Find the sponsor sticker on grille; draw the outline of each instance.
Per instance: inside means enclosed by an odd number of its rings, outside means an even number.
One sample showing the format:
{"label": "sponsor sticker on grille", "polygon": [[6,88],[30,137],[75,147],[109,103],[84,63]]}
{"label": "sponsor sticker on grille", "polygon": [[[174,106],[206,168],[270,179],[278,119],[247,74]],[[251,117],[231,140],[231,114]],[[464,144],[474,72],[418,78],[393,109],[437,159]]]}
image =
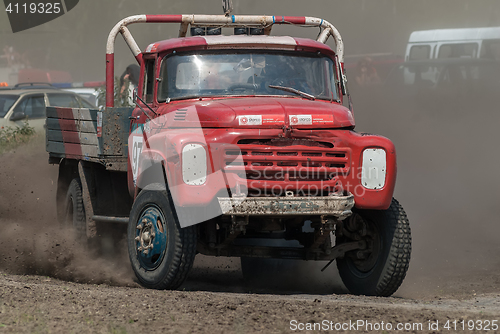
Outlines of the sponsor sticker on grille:
{"label": "sponsor sticker on grille", "polygon": [[275,124],[284,123],[284,116],[282,115],[240,115],[242,116],[238,116],[238,119],[239,125],[248,126],[258,125],[262,125]]}
{"label": "sponsor sticker on grille", "polygon": [[290,124],[293,125],[311,125],[312,123],[312,115],[290,115]]}
{"label": "sponsor sticker on grille", "polygon": [[290,125],[306,125],[327,124],[333,124],[333,115],[289,115],[289,119]]}

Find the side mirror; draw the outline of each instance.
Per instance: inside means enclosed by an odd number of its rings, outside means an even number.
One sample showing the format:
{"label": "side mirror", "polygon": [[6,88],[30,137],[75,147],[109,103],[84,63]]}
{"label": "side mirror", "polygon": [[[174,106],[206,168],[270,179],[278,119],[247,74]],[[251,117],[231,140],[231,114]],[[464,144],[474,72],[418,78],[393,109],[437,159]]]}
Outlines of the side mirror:
{"label": "side mirror", "polygon": [[15,111],[10,118],[10,121],[17,121],[24,120],[26,117],[25,113],[22,111]]}
{"label": "side mirror", "polygon": [[348,95],[347,84],[347,77],[341,67],[340,71],[341,79],[341,85],[342,95]]}
{"label": "side mirror", "polygon": [[345,71],[343,68],[343,63],[339,62],[338,56],[335,56],[336,60],[336,72],[338,80],[336,83],[340,85],[340,89],[343,96],[348,95],[347,82],[347,78],[344,72]]}
{"label": "side mirror", "polygon": [[135,87],[133,90],[133,99],[134,103],[136,103],[138,95],[138,87]]}

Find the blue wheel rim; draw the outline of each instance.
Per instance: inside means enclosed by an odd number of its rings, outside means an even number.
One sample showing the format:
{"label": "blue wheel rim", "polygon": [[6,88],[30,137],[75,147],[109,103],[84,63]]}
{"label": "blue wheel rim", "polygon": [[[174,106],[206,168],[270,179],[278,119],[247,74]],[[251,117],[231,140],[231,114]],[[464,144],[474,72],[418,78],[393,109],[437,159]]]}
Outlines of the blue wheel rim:
{"label": "blue wheel rim", "polygon": [[166,252],[167,244],[167,229],[165,216],[158,206],[151,204],[142,210],[136,225],[136,231],[135,242],[137,258],[142,268],[149,271],[157,269],[162,262]]}

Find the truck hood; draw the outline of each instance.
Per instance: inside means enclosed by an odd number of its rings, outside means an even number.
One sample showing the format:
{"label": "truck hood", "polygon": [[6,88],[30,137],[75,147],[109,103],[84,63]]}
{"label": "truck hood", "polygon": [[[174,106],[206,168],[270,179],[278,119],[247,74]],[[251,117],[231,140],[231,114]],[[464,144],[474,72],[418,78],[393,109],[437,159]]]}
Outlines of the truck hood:
{"label": "truck hood", "polygon": [[233,98],[174,102],[161,106],[158,110],[161,119],[166,122],[166,126],[170,128],[202,127],[223,128],[234,128],[238,127],[249,128],[279,128],[288,127],[308,129],[317,128],[332,128],[353,127],[355,124],[353,116],[350,110],[338,104],[327,101],[314,101],[297,98],[257,97],[235,97]]}

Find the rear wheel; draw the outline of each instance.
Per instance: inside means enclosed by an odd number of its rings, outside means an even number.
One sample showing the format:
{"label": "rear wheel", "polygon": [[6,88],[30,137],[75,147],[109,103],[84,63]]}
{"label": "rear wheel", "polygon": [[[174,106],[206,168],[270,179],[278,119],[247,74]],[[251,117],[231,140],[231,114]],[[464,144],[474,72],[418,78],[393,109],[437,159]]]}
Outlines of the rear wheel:
{"label": "rear wheel", "polygon": [[65,226],[73,228],[77,239],[82,240],[86,240],[86,217],[84,207],[82,194],[81,183],[79,179],[76,178],[71,181],[69,185],[64,203],[64,219],[63,219]]}
{"label": "rear wheel", "polygon": [[390,207],[386,210],[353,210],[353,215],[346,220],[343,226],[341,234],[337,237],[337,244],[358,240],[364,240],[367,245],[366,249],[347,252],[343,259],[337,259],[337,266],[343,282],[350,292],[354,294],[381,296],[390,296],[397,290],[402,283],[409,266],[411,247],[411,234],[407,215],[397,200],[393,199]]}
{"label": "rear wheel", "polygon": [[137,197],[132,207],[127,234],[128,251],[132,267],[140,283],[147,288],[162,289],[176,289],[184,282],[192,266],[196,253],[196,230],[194,226],[181,228],[173,207],[171,198],[165,190],[143,190]]}

